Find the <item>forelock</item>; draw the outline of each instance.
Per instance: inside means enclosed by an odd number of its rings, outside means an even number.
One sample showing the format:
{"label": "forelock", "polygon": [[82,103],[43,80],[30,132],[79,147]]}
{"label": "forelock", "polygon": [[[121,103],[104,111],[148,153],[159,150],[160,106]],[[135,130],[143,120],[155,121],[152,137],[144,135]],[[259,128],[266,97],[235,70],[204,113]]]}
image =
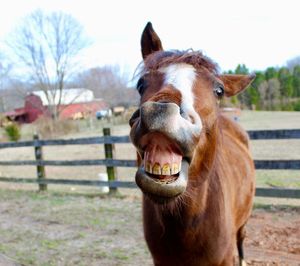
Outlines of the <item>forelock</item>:
{"label": "forelock", "polygon": [[171,50],[173,51],[159,51],[154,53],[150,55],[144,60],[144,64],[142,72],[149,72],[154,71],[172,64],[181,64],[183,63],[191,65],[198,71],[206,70],[207,71],[214,75],[219,75],[219,69],[218,65],[209,58],[203,55],[202,52],[198,51],[189,50],[185,51]]}

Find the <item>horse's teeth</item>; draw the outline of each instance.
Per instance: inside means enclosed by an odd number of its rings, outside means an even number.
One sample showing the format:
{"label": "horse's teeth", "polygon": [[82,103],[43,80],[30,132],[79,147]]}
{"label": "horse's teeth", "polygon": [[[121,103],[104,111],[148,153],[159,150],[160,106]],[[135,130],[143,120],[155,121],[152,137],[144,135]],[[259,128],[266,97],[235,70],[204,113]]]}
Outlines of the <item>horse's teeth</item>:
{"label": "horse's teeth", "polygon": [[169,164],[167,163],[162,166],[164,167],[161,167],[159,163],[155,163],[153,166],[150,161],[147,161],[144,163],[145,171],[151,174],[160,175],[166,175],[166,176],[170,175],[174,175],[180,172],[181,168],[181,164],[179,163],[175,163]]}
{"label": "horse's teeth", "polygon": [[162,167],[161,171],[162,173],[160,174],[165,175],[171,175],[171,169],[169,165],[170,164],[166,164]]}
{"label": "horse's teeth", "polygon": [[152,173],[156,175],[161,175],[161,168],[159,164],[157,163],[155,163],[152,169]]}
{"label": "horse's teeth", "polygon": [[178,173],[180,170],[180,165],[176,164],[178,163],[173,163],[172,166],[171,174],[173,175]]}
{"label": "horse's teeth", "polygon": [[152,167],[150,162],[146,162],[145,164],[145,168],[146,172],[151,173],[152,173]]}

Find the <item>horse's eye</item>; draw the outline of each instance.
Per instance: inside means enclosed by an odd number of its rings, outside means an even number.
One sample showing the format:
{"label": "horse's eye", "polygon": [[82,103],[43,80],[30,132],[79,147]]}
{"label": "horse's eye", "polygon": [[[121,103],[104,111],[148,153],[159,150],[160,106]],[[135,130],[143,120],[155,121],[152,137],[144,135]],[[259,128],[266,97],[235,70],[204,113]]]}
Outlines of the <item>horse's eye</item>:
{"label": "horse's eye", "polygon": [[146,87],[146,82],[144,78],[143,77],[139,79],[137,83],[137,86],[136,86],[139,93],[141,95],[143,94]]}
{"label": "horse's eye", "polygon": [[220,84],[218,84],[214,89],[215,96],[219,98],[220,98],[224,95],[225,89],[224,91],[224,86]]}

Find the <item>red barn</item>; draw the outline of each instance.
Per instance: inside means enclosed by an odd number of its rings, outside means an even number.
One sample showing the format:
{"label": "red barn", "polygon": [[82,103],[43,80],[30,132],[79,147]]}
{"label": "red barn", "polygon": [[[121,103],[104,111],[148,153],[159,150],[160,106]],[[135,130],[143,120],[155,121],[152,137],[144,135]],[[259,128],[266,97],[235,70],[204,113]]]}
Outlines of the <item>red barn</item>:
{"label": "red barn", "polygon": [[4,117],[5,116],[10,120],[15,121],[19,123],[31,123],[35,121],[38,117],[42,115],[49,116],[49,114],[48,110],[43,104],[39,96],[32,94],[30,94],[25,97],[25,103],[24,107],[15,109],[16,110],[4,113]]}
{"label": "red barn", "polygon": [[[41,115],[49,117],[51,116],[47,106],[44,105],[40,97],[40,96],[34,94],[30,94],[25,97],[25,103],[24,107],[15,109],[16,110],[4,113],[4,116],[8,118],[9,120],[14,121],[20,123],[31,123],[38,119]],[[65,119],[79,119],[88,117],[92,116],[95,117],[97,111],[108,108],[109,107],[107,103],[101,99],[96,99],[86,102],[72,103],[68,104],[60,105],[60,118]]]}
{"label": "red barn", "polygon": [[66,105],[61,105],[60,108],[60,118],[65,119],[70,119],[68,118],[77,119],[84,118],[93,116],[94,118],[98,110],[106,109],[108,108],[108,104],[102,100],[98,99],[100,100],[95,100],[88,102],[78,103],[74,103]]}

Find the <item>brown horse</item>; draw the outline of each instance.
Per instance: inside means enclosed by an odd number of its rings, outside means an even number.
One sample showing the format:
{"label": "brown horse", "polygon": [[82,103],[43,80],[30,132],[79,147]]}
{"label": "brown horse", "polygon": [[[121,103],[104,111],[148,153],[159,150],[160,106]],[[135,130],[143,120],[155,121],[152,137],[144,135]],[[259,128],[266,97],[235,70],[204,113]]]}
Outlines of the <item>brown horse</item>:
{"label": "brown horse", "polygon": [[253,161],[249,152],[247,133],[237,123],[223,116],[218,105],[220,98],[234,95],[242,91],[254,79],[254,75],[223,75],[219,73],[216,64],[200,52],[190,51],[164,51],[160,40],[149,22],[142,33],[141,48],[144,61],[137,87],[141,97],[140,107],[133,115],[130,121],[131,128],[130,137],[138,152],[140,166],[136,174],[136,182],[144,194],[143,201],[143,212],[144,234],[155,265],[234,265],[235,249],[237,244],[240,265],[244,264],[242,244],[245,236],[244,228],[251,212],[255,188],[255,173]]}

